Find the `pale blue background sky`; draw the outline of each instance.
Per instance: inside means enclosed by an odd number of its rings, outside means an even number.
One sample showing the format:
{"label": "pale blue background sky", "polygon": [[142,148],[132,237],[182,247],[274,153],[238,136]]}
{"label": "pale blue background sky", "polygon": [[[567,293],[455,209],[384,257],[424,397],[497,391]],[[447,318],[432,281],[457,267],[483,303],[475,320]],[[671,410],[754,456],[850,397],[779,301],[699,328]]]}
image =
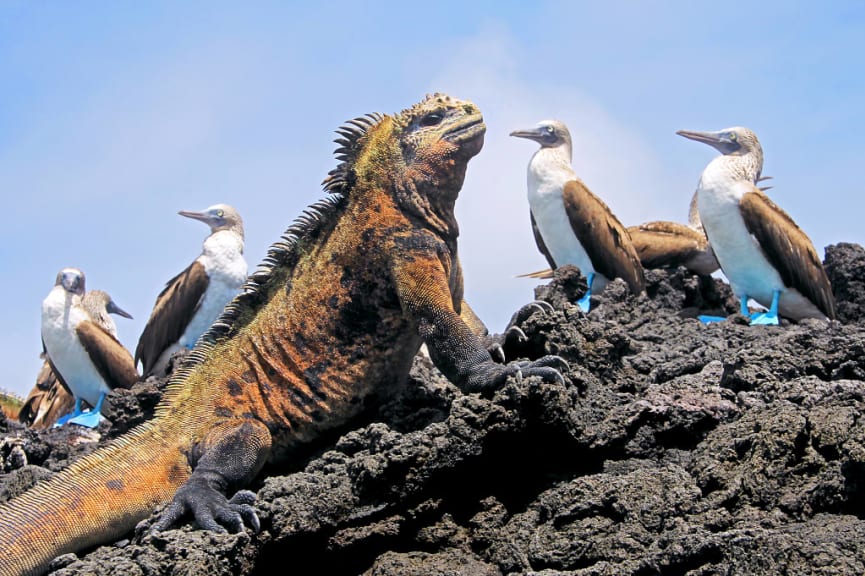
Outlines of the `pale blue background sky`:
{"label": "pale blue background sky", "polygon": [[574,168],[627,225],[655,219],[684,219],[699,174],[715,152],[674,135],[676,129],[716,129],[741,124],[757,131],[766,153],[764,173],[775,177],[770,195],[807,231],[821,255],[826,245],[843,241],[863,243],[860,175],[865,161],[865,4],[858,2],[458,2],[412,3],[167,2],[44,2],[0,0],[0,188],[6,215],[0,231],[0,296],[5,307],[0,342],[1,386],[24,395],[33,384],[40,361],[40,305],[61,266],[78,266],[86,272],[88,288],[105,289],[136,319],[117,321],[122,342],[132,350],[163,284],[198,255],[207,228],[175,213],[223,202],[234,204],[245,219],[251,269],[303,208],[322,197],[320,182],[333,165],[334,131],[344,120],[373,111],[396,112],[436,90],[477,102],[489,125],[484,150],[473,160],[457,208],[468,299],[493,331],[501,331],[516,308],[532,299],[534,281],[513,277],[546,266],[534,245],[528,221],[524,171],[535,144],[507,137],[510,131],[550,117],[567,122],[575,140]]}

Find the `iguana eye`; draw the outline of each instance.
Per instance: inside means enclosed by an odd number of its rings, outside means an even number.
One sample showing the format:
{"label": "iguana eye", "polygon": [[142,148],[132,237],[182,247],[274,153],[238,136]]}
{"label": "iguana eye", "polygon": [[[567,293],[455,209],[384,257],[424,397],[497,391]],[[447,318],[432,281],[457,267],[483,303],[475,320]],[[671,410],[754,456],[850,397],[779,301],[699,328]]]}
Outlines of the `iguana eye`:
{"label": "iguana eye", "polygon": [[443,115],[437,112],[433,112],[423,117],[420,121],[420,125],[424,127],[434,126],[440,123],[443,119]]}

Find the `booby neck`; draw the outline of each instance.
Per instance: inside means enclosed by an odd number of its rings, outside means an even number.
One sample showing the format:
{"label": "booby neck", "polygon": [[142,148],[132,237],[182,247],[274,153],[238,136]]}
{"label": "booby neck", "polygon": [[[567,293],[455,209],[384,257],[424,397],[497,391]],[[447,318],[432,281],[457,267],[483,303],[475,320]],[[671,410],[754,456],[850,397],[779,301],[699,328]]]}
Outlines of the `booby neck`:
{"label": "booby neck", "polygon": [[73,307],[80,307],[82,300],[81,295],[68,291],[62,286],[56,284],[51,290],[43,302],[43,311],[53,318],[59,319],[63,327],[70,325],[70,321],[77,322],[78,318],[70,318]]}
{"label": "booby neck", "polygon": [[529,163],[528,176],[528,186],[530,193],[534,190],[540,190],[551,186],[560,187],[564,182],[578,178],[572,166],[572,149],[566,142],[554,147],[540,147],[533,155]]}
{"label": "booby neck", "polygon": [[239,231],[234,228],[230,228],[217,231],[213,233],[205,239],[202,248],[202,256],[215,256],[227,250],[243,254],[244,244],[243,231]]}
{"label": "booby neck", "polygon": [[[722,155],[714,158],[702,172],[699,185],[699,190],[731,190],[737,199],[745,192],[753,189],[753,185],[760,176],[762,165],[762,153],[759,149],[743,155]],[[747,187],[738,187],[732,185],[740,182],[752,185]],[[692,203],[692,217],[694,211]]]}
{"label": "booby neck", "polygon": [[242,237],[232,230],[221,230],[210,235],[203,244],[202,254],[196,259],[204,268],[211,282],[225,282],[229,284],[232,290],[239,286],[246,278],[248,270],[243,254],[244,245]]}
{"label": "booby neck", "polygon": [[244,230],[243,226],[242,221],[239,221],[239,215],[238,217],[238,221],[228,226],[224,226],[213,231],[212,235],[224,232],[227,232],[233,234],[238,237],[241,244],[244,240]]}

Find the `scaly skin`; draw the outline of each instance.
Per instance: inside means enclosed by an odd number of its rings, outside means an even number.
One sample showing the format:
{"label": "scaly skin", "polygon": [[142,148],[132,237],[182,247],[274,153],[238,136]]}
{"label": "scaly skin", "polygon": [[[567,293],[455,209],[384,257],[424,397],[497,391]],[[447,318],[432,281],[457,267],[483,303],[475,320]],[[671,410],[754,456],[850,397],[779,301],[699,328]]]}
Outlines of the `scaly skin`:
{"label": "scaly skin", "polygon": [[41,573],[54,556],[121,537],[160,505],[170,501],[154,528],[163,530],[191,512],[203,528],[219,531],[258,527],[251,493],[241,490],[229,501],[226,495],[249,483],[267,461],[283,458],[295,447],[356,416],[366,399],[404,381],[422,341],[426,343],[432,360],[447,377],[468,392],[498,386],[512,373],[559,379],[556,356],[529,363],[495,364],[479,336],[484,327],[463,303],[462,275],[457,256],[457,226],[453,211],[469,159],[481,150],[485,126],[475,104],[434,94],[396,117],[371,115],[343,129],[338,153],[343,162],[324,182],[334,196],[313,206],[272,248],[264,264],[173,377],[155,418],[0,508],[0,576]]}

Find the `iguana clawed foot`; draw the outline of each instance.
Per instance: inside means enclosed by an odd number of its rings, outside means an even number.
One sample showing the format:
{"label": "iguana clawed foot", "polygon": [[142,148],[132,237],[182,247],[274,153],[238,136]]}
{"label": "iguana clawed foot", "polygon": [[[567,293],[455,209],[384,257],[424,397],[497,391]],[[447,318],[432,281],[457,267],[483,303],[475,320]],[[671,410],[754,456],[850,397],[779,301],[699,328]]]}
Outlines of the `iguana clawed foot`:
{"label": "iguana clawed foot", "polygon": [[550,313],[554,311],[554,307],[546,301],[536,300],[522,306],[512,317],[509,324],[509,328],[523,322],[536,312],[539,311],[543,313]]}
{"label": "iguana clawed foot", "polygon": [[544,301],[534,301],[521,307],[512,317],[504,333],[500,334],[489,335],[483,338],[483,344],[495,362],[502,364],[507,364],[507,356],[504,350],[505,347],[523,344],[528,341],[528,335],[518,326],[536,312],[549,313],[555,309],[550,304]]}
{"label": "iguana clawed foot", "polygon": [[553,306],[546,301],[536,300],[521,307],[512,317],[503,335],[502,339],[505,344],[512,343],[523,343],[529,339],[525,333],[519,326],[533,314],[539,312],[546,314],[554,311]]}
{"label": "iguana clawed foot", "polygon": [[243,531],[245,525],[250,527],[256,534],[260,529],[260,522],[252,505],[256,499],[255,493],[247,490],[240,490],[229,500],[219,491],[212,487],[203,479],[191,480],[179,488],[172,501],[161,514],[159,519],[152,527],[153,533],[167,529],[176,523],[188,513],[192,513],[201,528],[219,533],[237,533]]}
{"label": "iguana clawed foot", "polygon": [[468,392],[472,392],[495,389],[503,385],[507,378],[513,375],[518,378],[534,376],[538,376],[545,380],[566,383],[560,370],[566,370],[570,367],[565,360],[558,356],[548,355],[532,361],[515,361],[504,364],[487,363],[475,371],[464,384],[463,389]]}
{"label": "iguana clawed foot", "polygon": [[524,361],[514,362],[520,367],[517,373],[520,377],[539,376],[545,380],[550,381],[555,380],[562,384],[566,384],[562,372],[569,371],[569,364],[562,357],[555,355],[546,355],[534,361]]}

